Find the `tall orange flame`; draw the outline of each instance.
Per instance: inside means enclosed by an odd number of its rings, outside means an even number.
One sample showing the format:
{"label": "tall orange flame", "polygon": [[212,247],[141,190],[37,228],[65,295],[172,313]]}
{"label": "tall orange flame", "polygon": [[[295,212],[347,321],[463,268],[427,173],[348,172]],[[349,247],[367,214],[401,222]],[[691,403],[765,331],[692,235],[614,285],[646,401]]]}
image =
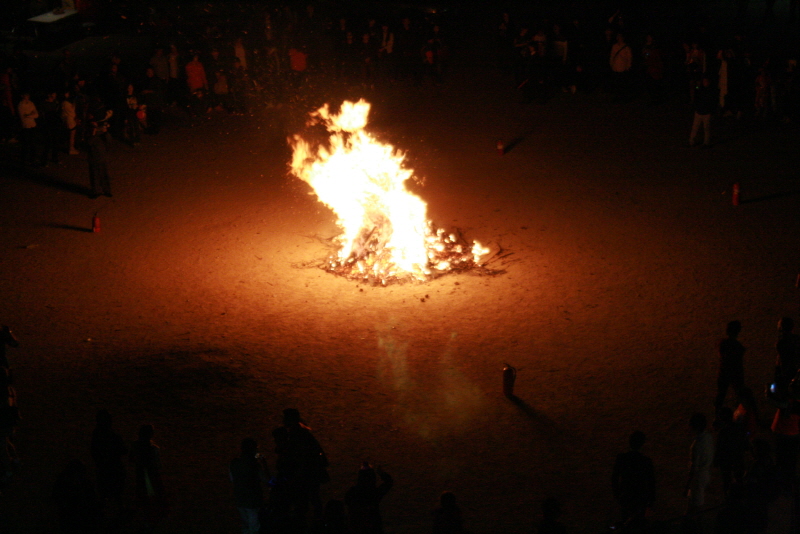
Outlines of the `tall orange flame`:
{"label": "tall orange flame", "polygon": [[340,246],[336,258],[329,263],[329,269],[354,278],[370,279],[382,282],[405,278],[425,280],[436,274],[452,269],[458,263],[476,265],[480,256],[488,251],[476,243],[467,247],[458,236],[435,230],[426,215],[427,206],[421,198],[406,189],[405,182],[413,176],[413,170],[404,167],[404,154],[393,147],[377,140],[365,130],[370,104],[362,99],[354,103],[345,100],[338,114],[332,114],[327,104],[312,114],[309,125],[322,124],[328,131],[327,144],[313,145],[296,134],[292,140],[293,154],[291,169],[294,174],[311,185],[319,200],[333,210],[342,233],[338,238]]}

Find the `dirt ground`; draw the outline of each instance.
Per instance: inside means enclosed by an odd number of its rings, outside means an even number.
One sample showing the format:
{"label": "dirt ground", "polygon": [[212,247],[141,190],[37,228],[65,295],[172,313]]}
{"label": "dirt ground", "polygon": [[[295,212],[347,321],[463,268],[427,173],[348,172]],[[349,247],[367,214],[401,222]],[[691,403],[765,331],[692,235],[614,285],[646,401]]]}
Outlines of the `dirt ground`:
{"label": "dirt ground", "polygon": [[[362,94],[374,104],[372,132],[408,152],[408,163],[424,181],[412,187],[427,201],[432,221],[512,254],[494,265],[506,271],[499,276],[451,275],[426,283],[373,288],[301,266],[325,254],[317,238],[335,235],[334,217],[287,168],[289,155],[276,109],[260,108],[251,116],[169,117],[163,131],[135,148],[116,143],[109,158],[114,199],[87,199],[88,173],[84,155],[26,176],[6,167],[0,186],[0,322],[11,324],[22,346],[9,350],[24,420],[16,438],[23,464],[0,501],[0,528],[9,533],[52,533],[55,515],[49,496],[56,475],[71,457],[89,460],[88,445],[98,407],[112,411],[117,430],[132,440],[140,423],[153,422],[174,507],[159,532],[230,533],[238,529],[226,467],[244,436],[255,436],[272,461],[270,434],[285,407],[297,406],[330,456],[332,481],[323,487],[323,498],[342,498],[364,459],[381,465],[397,482],[382,507],[388,533],[427,532],[430,512],[443,489],[455,491],[472,533],[529,532],[545,495],[560,498],[569,532],[599,533],[617,514],[610,490],[610,469],[632,430],[642,429],[657,470],[659,498],[652,518],[661,521],[680,516],[689,443],[688,416],[695,411],[712,412],[716,367],[715,345],[729,320],[742,320],[748,382],[758,392],[771,374],[778,317],[798,314],[799,233],[798,130],[793,125],[716,120],[713,150],[685,149],[692,117],[688,104],[612,104],[607,94],[559,94],[547,105],[520,105],[510,83],[485,64],[478,74],[455,66],[443,86],[381,88]],[[516,405],[501,395],[503,362],[519,367]],[[325,93],[332,104],[362,92],[337,85]],[[729,192],[740,182],[743,204],[733,208]],[[502,158],[494,149],[498,138],[515,146]],[[103,224],[99,235],[89,231],[95,211]],[[709,501],[720,502],[716,484]]]}

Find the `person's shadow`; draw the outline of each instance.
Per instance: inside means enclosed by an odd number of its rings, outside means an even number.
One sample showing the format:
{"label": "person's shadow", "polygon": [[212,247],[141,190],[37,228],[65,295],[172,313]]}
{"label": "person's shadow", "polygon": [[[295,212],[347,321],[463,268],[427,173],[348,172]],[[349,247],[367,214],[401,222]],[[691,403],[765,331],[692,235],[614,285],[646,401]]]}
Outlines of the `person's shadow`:
{"label": "person's shadow", "polygon": [[92,192],[89,188],[63,180],[47,174],[41,170],[33,169],[26,169],[7,165],[3,165],[3,170],[5,175],[11,178],[66,192],[85,196],[89,196]]}

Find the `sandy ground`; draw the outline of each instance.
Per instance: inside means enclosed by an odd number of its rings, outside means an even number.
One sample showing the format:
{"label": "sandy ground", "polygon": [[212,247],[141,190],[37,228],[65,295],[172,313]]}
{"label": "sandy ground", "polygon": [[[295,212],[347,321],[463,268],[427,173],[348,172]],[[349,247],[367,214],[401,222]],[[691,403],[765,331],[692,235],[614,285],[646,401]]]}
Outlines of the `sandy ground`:
{"label": "sandy ground", "polygon": [[[659,482],[655,520],[680,516],[689,442],[687,417],[697,409],[711,415],[716,367],[715,345],[729,320],[742,320],[748,383],[759,390],[770,374],[777,318],[798,313],[799,230],[798,131],[794,126],[742,124],[722,119],[715,123],[717,146],[707,151],[684,149],[692,116],[687,105],[612,104],[606,95],[559,95],[547,105],[520,105],[508,82],[487,66],[476,75],[456,67],[442,87],[395,88],[363,94],[374,103],[372,132],[406,151],[423,184],[413,187],[428,203],[432,221],[509,252],[499,276],[452,275],[426,283],[375,288],[301,266],[325,255],[317,238],[336,234],[333,215],[310,194],[308,186],[287,174],[288,153],[273,110],[263,109],[248,117],[170,118],[163,132],[134,149],[115,143],[111,157],[114,199],[87,199],[88,173],[83,155],[28,177],[6,169],[0,182],[0,322],[11,324],[22,345],[10,351],[24,420],[17,435],[22,467],[0,503],[0,525],[6,533],[53,532],[54,510],[48,499],[56,474],[71,457],[86,460],[95,411],[103,406],[114,414],[116,429],[132,440],[140,423],[153,422],[174,507],[160,532],[235,532],[237,521],[226,468],[244,436],[258,437],[267,453],[283,407],[298,407],[329,454],[332,479],[324,488],[324,498],[342,498],[363,459],[382,465],[397,481],[382,507],[388,533],[425,532],[439,493],[448,488],[456,493],[474,533],[529,532],[545,495],[562,499],[569,532],[600,532],[617,514],[610,492],[610,468],[634,428],[646,431]],[[501,372],[504,361],[520,367],[515,405],[501,395]],[[504,158],[494,152],[497,139],[519,141]],[[359,91],[333,87],[327,93],[332,104]],[[731,206],[732,183],[741,183],[743,205]],[[93,213],[101,217],[102,233],[89,232]],[[709,501],[720,502],[716,484]]]}

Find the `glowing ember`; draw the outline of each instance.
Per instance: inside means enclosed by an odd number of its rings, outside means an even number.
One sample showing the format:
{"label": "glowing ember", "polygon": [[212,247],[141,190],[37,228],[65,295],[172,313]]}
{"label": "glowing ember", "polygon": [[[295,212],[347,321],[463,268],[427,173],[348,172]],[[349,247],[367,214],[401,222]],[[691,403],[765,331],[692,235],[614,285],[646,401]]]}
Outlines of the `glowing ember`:
{"label": "glowing ember", "polygon": [[327,104],[312,114],[309,126],[322,125],[327,129],[327,143],[313,144],[296,134],[291,142],[293,146],[292,173],[311,185],[319,200],[333,210],[342,233],[337,239],[338,251],[327,263],[325,269],[351,278],[384,283],[407,279],[423,281],[447,272],[471,269],[480,266],[479,259],[489,251],[476,242],[469,244],[457,234],[435,229],[427,218],[425,201],[406,189],[405,182],[413,176],[413,170],[403,167],[404,155],[392,146],[378,141],[365,131],[370,104],[363,100],[355,103],[344,101],[338,114],[331,114]]}

